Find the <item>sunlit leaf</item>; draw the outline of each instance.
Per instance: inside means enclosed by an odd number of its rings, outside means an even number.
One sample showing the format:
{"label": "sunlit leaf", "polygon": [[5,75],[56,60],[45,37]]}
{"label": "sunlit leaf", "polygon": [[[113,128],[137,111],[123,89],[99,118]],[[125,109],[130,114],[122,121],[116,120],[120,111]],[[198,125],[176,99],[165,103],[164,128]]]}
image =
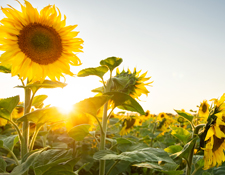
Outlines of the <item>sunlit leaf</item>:
{"label": "sunlit leaf", "polygon": [[108,70],[109,69],[105,66],[98,66],[100,67],[92,68],[88,68],[82,69],[82,70],[78,72],[77,76],[80,77],[84,77],[88,76],[93,75],[100,77],[102,80],[104,75]]}
{"label": "sunlit leaf", "polygon": [[175,137],[177,138],[185,144],[187,143],[191,136],[191,133],[185,129],[180,127],[172,127],[171,126],[172,130],[171,134]]}
{"label": "sunlit leaf", "polygon": [[43,82],[37,81],[36,82],[27,84],[25,87],[23,86],[17,86],[15,87],[23,88],[30,88],[34,94],[38,89],[43,88],[63,88],[68,84],[57,81],[44,80]]}
{"label": "sunlit leaf", "polygon": [[134,112],[137,112],[141,114],[141,115],[145,115],[145,113],[142,107],[141,106],[135,99],[128,95],[124,93],[118,92],[108,92],[110,93],[106,93],[106,95],[112,95],[111,99],[114,103],[114,106],[119,108],[120,109],[126,110]]}
{"label": "sunlit leaf", "polygon": [[113,69],[119,66],[122,62],[123,61],[122,58],[114,57],[109,57],[105,59],[100,61],[100,63],[102,66],[106,66],[111,70],[109,71],[113,71]]}
{"label": "sunlit leaf", "polygon": [[38,125],[40,125],[50,122],[56,122],[62,120],[62,115],[56,107],[48,107],[50,108],[45,108],[36,110],[30,113],[25,114],[25,115],[17,120],[19,122],[25,121],[26,120],[31,121]]}
{"label": "sunlit leaf", "polygon": [[11,73],[11,70],[10,66],[0,66],[0,72],[5,73]]}
{"label": "sunlit leaf", "polygon": [[92,126],[88,124],[80,124],[82,125],[78,125],[72,128],[68,133],[68,135],[74,139],[76,141],[82,141],[89,133],[89,128]]}
{"label": "sunlit leaf", "polygon": [[32,106],[35,106],[33,107],[38,108],[43,105],[43,101],[49,96],[45,95],[38,95],[36,96],[35,96],[32,102]]}
{"label": "sunlit leaf", "polygon": [[187,120],[188,120],[191,124],[194,117],[192,114],[179,110],[175,110],[178,114]]}
{"label": "sunlit leaf", "polygon": [[104,95],[100,96],[97,96],[89,98],[86,99],[75,104],[74,106],[76,110],[77,111],[90,114],[94,116],[98,115],[97,114],[97,111],[109,100],[110,96],[108,95]]}
{"label": "sunlit leaf", "polygon": [[13,110],[17,105],[19,102],[19,96],[13,96],[15,97],[3,98],[5,99],[0,99],[0,117],[6,119],[6,120],[10,120],[10,116]]}
{"label": "sunlit leaf", "polygon": [[172,153],[175,153],[181,151],[183,147],[179,145],[172,145],[164,149],[166,152],[174,154]]}
{"label": "sunlit leaf", "polygon": [[169,157],[168,153],[163,150],[164,149],[154,148],[143,148],[145,149],[141,149],[128,152],[122,152],[122,153],[118,155],[114,153],[107,150],[103,150],[98,152],[93,155],[94,159],[101,160],[122,160],[132,162],[155,162],[162,161],[170,163],[174,163],[174,161]]}

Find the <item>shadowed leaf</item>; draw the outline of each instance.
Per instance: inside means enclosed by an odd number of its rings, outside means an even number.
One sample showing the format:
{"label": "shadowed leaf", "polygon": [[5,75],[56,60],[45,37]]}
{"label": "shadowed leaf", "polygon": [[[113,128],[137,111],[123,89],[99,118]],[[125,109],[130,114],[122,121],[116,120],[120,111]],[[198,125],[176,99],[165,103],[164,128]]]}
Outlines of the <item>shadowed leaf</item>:
{"label": "shadowed leaf", "polygon": [[84,77],[88,76],[93,75],[100,77],[102,80],[104,75],[108,70],[109,69],[105,66],[98,66],[100,67],[92,68],[86,68],[78,72],[77,76],[80,77]]}
{"label": "shadowed leaf", "polygon": [[122,58],[114,57],[109,57],[105,59],[100,61],[100,63],[102,66],[106,66],[111,70],[109,71],[113,71],[113,69],[119,66],[122,62],[123,61]]}
{"label": "shadowed leaf", "polygon": [[82,125],[78,125],[74,127],[70,130],[69,129],[68,135],[74,139],[76,141],[82,141],[89,133],[89,128],[92,126],[88,124],[80,124]]}
{"label": "shadowed leaf", "polygon": [[6,119],[6,120],[10,120],[10,116],[13,110],[17,105],[19,102],[19,96],[15,96],[13,97],[6,98],[4,99],[0,99],[0,117]]}

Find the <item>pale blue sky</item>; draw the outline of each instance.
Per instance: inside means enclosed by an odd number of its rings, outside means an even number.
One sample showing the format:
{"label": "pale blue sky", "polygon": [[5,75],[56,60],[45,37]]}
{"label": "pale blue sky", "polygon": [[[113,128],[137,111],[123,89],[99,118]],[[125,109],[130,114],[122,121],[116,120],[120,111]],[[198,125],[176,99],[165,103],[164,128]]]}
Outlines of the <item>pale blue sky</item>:
{"label": "pale blue sky", "polygon": [[[33,6],[40,10],[45,6],[49,4],[54,4],[60,9],[61,13],[67,15],[67,25],[78,24],[77,30],[81,32],[78,36],[84,40],[84,52],[78,55],[84,65],[72,68],[73,72],[75,73],[84,68],[98,66],[101,60],[111,56],[121,57],[124,60],[119,70],[137,67],[138,70],[142,69],[143,72],[148,71],[148,76],[152,76],[151,80],[154,80],[153,87],[149,87],[150,93],[148,97],[143,96],[141,104],[145,110],[149,109],[151,113],[170,112],[174,113],[173,109],[184,109],[188,112],[190,108],[196,110],[196,106],[205,99],[218,98],[225,92],[225,82],[223,77],[225,74],[225,33],[225,1],[221,0],[191,0],[187,1],[171,0],[110,0],[112,1],[86,0],[81,1],[75,0],[30,0]],[[58,105],[68,99],[72,103],[94,95],[90,90],[101,85],[100,84],[97,77],[83,78],[74,78],[66,77],[68,85],[66,88],[50,90],[45,91],[41,90],[40,94],[46,93],[49,97],[46,103],[53,103],[53,105]],[[23,101],[23,90],[12,88],[20,83],[16,78],[9,75],[0,74],[0,81],[1,85],[0,98],[3,98],[20,94]],[[12,0],[1,0],[0,5],[4,7],[8,4],[20,10],[20,7],[16,1]],[[0,19],[4,18],[1,11]]]}

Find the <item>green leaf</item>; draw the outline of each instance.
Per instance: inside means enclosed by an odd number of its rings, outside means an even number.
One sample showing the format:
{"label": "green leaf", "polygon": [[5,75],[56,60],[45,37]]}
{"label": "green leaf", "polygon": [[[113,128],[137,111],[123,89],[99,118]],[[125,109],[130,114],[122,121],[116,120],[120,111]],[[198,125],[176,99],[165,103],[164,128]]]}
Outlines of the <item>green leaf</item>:
{"label": "green leaf", "polygon": [[103,95],[101,96],[97,96],[85,99],[85,100],[79,102],[74,105],[76,111],[90,114],[94,116],[96,116],[98,111],[110,98],[111,97],[107,95]]}
{"label": "green leaf", "polygon": [[0,72],[5,73],[11,73],[11,70],[10,66],[0,66]]}
{"label": "green leaf", "polygon": [[172,130],[171,134],[175,137],[177,138],[185,144],[187,143],[191,136],[191,133],[185,129],[180,127],[172,127],[171,126]]}
{"label": "green leaf", "polygon": [[45,151],[40,154],[33,164],[33,168],[35,172],[35,175],[43,175],[43,174],[54,166],[59,165],[57,164],[62,163],[72,159],[72,150],[56,149],[52,149]]}
{"label": "green leaf", "polygon": [[104,75],[108,70],[109,69],[105,66],[98,66],[100,67],[92,68],[86,68],[78,72],[77,76],[80,77],[84,77],[88,76],[93,75],[100,77],[102,80]]}
{"label": "green leaf", "polygon": [[122,62],[123,61],[122,58],[114,57],[109,57],[105,59],[100,61],[100,64],[103,66],[107,66],[110,70],[112,72],[114,68],[118,67]]}
{"label": "green leaf", "polygon": [[6,162],[2,159],[0,157],[0,172],[6,172],[6,166],[7,166]]}
{"label": "green leaf", "polygon": [[26,160],[26,161],[19,165],[15,167],[11,173],[9,174],[12,175],[21,175],[25,173],[27,170],[28,172],[28,170],[35,160],[39,160],[37,159],[39,155],[43,150],[42,148],[41,150],[37,151],[30,155],[29,156]]}
{"label": "green leaf", "polygon": [[189,157],[190,152],[195,144],[195,143],[198,138],[199,137],[196,137],[194,138],[185,145],[181,151],[174,154],[173,155],[174,158],[178,157],[178,156],[187,160],[188,160],[188,155]]}
{"label": "green leaf", "polygon": [[168,147],[163,150],[169,153],[173,153],[171,154],[178,152],[180,152],[181,151],[183,147],[179,145],[172,145]]}
{"label": "green leaf", "polygon": [[10,120],[10,116],[13,110],[17,105],[19,102],[19,96],[13,96],[15,97],[3,98],[5,99],[0,99],[0,117],[6,119],[6,120]]}
{"label": "green leaf", "polygon": [[124,93],[118,92],[109,92],[104,94],[109,95],[114,95],[111,98],[111,99],[114,103],[114,106],[124,110],[132,111],[133,112],[137,112],[141,114],[141,115],[145,115],[145,113],[142,107],[135,99],[128,95]]}
{"label": "green leaf", "polygon": [[68,168],[64,165],[59,165],[51,167],[48,171],[47,171],[42,175],[77,175],[73,172],[66,169]]}
{"label": "green leaf", "polygon": [[68,84],[56,81],[44,80],[43,82],[37,81],[36,82],[27,84],[25,87],[23,86],[17,86],[15,87],[23,88],[30,88],[34,94],[38,89],[43,88],[63,88]]}
{"label": "green leaf", "polygon": [[140,149],[128,152],[122,152],[121,154],[117,155],[112,152],[105,150],[100,151],[94,154],[93,158],[97,160],[122,160],[132,162],[155,162],[162,161],[173,164],[174,162],[169,156],[167,152],[166,153],[163,149],[155,148],[143,148],[145,149]]}
{"label": "green leaf", "polygon": [[34,122],[37,125],[42,125],[49,122],[56,122],[62,120],[63,118],[62,114],[60,113],[56,107],[48,107],[50,108],[45,108],[36,110],[30,113],[28,113],[23,116],[16,121],[21,122],[26,120]]}
{"label": "green leaf", "polygon": [[36,108],[42,107],[43,105],[43,101],[49,96],[45,95],[38,95],[34,97],[32,102],[32,106],[34,106]]}
{"label": "green leaf", "polygon": [[76,141],[82,141],[89,133],[89,128],[92,126],[88,124],[80,124],[82,125],[78,125],[72,128],[68,133],[68,135],[74,139]]}
{"label": "green leaf", "polygon": [[194,117],[192,114],[185,112],[184,112],[180,110],[175,110],[178,114],[187,120],[188,120],[191,124]]}
{"label": "green leaf", "polygon": [[12,151],[15,145],[19,140],[18,135],[10,135],[12,136],[8,136],[6,137],[0,138],[0,147],[3,147],[8,149]]}

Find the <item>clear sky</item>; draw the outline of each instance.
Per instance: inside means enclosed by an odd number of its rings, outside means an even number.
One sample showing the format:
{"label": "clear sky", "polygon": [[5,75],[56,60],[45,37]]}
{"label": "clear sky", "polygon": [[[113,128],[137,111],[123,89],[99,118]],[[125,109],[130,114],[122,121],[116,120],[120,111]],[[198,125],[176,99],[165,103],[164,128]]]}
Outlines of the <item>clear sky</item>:
{"label": "clear sky", "polygon": [[[33,6],[40,11],[45,6],[49,4],[54,4],[60,9],[61,13],[67,15],[67,25],[79,24],[75,30],[80,31],[78,36],[84,40],[84,52],[78,55],[82,62],[82,66],[76,67],[72,67],[72,71],[76,74],[79,70],[89,67],[98,67],[100,60],[113,56],[119,57],[123,58],[123,63],[119,66],[120,70],[130,68],[132,71],[134,67],[143,72],[149,71],[147,76],[152,76],[151,80],[154,80],[153,87],[149,87],[150,94],[146,97],[142,95],[140,103],[145,110],[149,109],[151,113],[169,112],[174,113],[174,109],[197,110],[196,106],[205,99],[218,98],[225,92],[225,81],[223,76],[225,75],[225,19],[225,0],[191,0],[187,1],[169,0],[113,0],[109,1],[97,0],[30,0]],[[52,105],[59,105],[66,104],[65,100],[72,104],[95,95],[89,91],[100,86],[99,79],[96,77],[73,78],[66,76],[68,85],[65,89],[44,90],[40,90],[39,94],[46,94],[49,96],[45,103],[52,103]],[[10,75],[0,74],[0,83],[1,85],[0,98],[9,97],[20,93],[22,102],[24,97],[22,89],[12,88],[21,84],[17,77],[11,77]],[[15,0],[0,0],[0,5],[5,8],[8,3],[20,11],[20,7]],[[0,20],[4,14],[0,11]]]}

